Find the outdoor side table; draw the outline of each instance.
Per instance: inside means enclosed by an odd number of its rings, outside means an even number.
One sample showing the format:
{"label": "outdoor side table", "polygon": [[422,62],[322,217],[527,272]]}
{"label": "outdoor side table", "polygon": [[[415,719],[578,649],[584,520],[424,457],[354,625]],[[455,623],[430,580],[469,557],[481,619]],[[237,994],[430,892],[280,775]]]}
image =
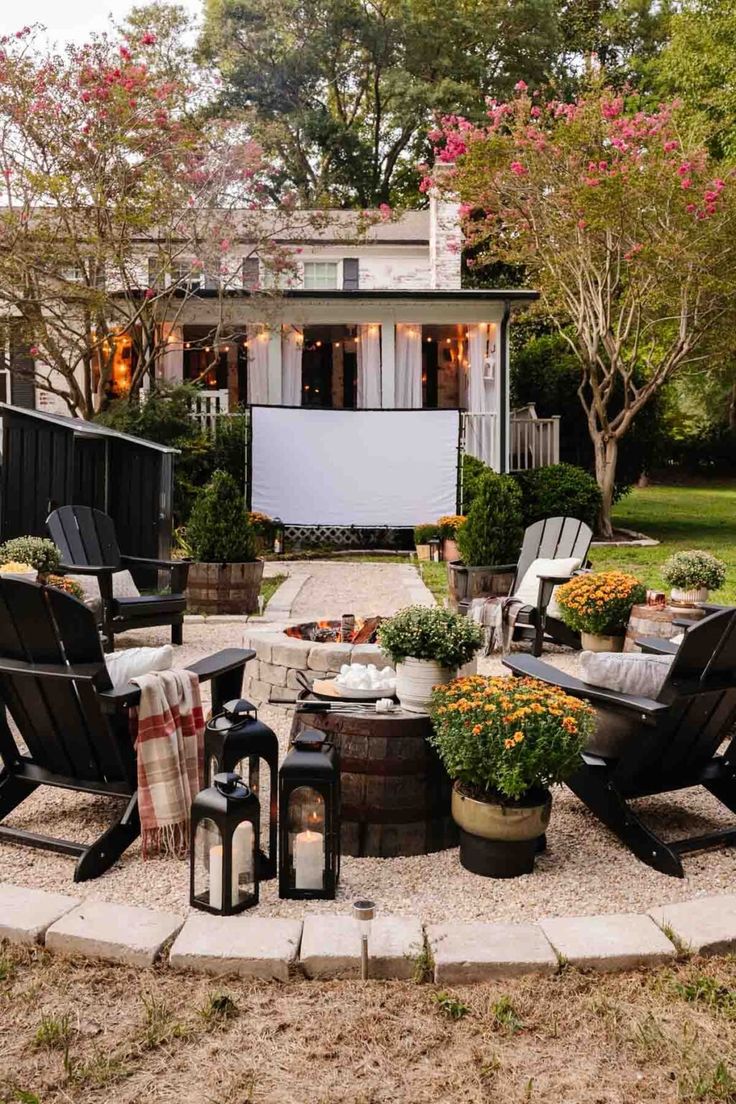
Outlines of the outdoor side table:
{"label": "outdoor side table", "polygon": [[664,607],[656,607],[645,604],[638,604],[632,608],[627,628],[623,651],[641,651],[636,642],[637,638],[645,637],[669,640],[683,630],[672,622],[688,620],[695,622],[706,616],[706,611],[698,607],[687,607],[668,605]]}

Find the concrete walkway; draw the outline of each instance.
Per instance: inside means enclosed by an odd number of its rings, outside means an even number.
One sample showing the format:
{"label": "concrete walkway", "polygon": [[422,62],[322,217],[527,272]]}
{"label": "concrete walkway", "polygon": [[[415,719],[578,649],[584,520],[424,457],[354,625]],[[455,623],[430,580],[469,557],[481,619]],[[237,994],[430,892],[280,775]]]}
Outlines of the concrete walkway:
{"label": "concrete walkway", "polygon": [[431,606],[435,604],[433,596],[421,579],[416,568],[409,564],[326,561],[293,561],[269,565],[273,574],[288,574],[289,578],[282,588],[292,597],[287,612],[277,590],[272,600],[279,608],[280,618],[292,620],[331,619],[338,618],[344,613],[353,613],[361,617],[376,615],[387,616],[408,605],[418,604]]}

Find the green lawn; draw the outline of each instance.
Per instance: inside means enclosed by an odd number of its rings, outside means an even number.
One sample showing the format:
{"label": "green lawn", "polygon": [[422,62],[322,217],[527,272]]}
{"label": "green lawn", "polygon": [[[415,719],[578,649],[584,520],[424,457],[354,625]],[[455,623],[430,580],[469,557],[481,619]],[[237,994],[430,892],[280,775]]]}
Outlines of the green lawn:
{"label": "green lawn", "polygon": [[657,485],[634,490],[621,501],[613,514],[616,525],[642,532],[660,541],[660,545],[653,547],[610,547],[593,549],[591,557],[595,569],[625,568],[638,576],[652,588],[667,590],[657,569],[673,551],[680,549],[701,548],[711,552],[727,563],[727,579],[725,587],[711,596],[717,601],[736,604],[736,482],[709,481],[698,485]]}
{"label": "green lawn", "polygon": [[260,594],[264,600],[264,608],[280,585],[286,580],[287,575],[283,574],[279,574],[271,577],[264,577],[261,583]]}

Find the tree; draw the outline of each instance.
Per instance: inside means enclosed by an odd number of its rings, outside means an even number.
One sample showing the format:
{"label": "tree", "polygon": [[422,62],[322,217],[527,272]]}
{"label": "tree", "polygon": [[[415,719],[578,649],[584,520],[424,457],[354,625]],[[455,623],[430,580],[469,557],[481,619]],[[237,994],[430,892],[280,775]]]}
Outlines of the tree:
{"label": "tree", "polygon": [[59,54],[40,48],[30,27],[0,41],[0,294],[0,308],[33,358],[23,369],[37,387],[60,396],[73,413],[89,419],[109,402],[122,343],[129,345],[131,371],[126,383],[134,397],[166,349],[161,324],[175,325],[202,279],[219,290],[219,309],[209,342],[213,349],[232,321],[228,290],[242,285],[242,252],[234,254],[232,243],[243,238],[275,272],[286,272],[296,259],[279,240],[281,230],[302,218],[288,198],[266,211],[263,153],[238,124],[207,119],[202,110],[208,93],[185,54],[158,48],[155,32],[136,29],[134,20],[126,37],[101,36]]}
{"label": "tree", "polygon": [[578,393],[593,445],[596,476],[602,491],[601,532],[609,537],[619,449],[639,413],[674,375],[708,354],[708,343],[733,320],[736,279],[736,197],[733,183],[722,178],[706,152],[691,143],[676,105],[664,105],[651,112],[641,110],[634,96],[626,100],[599,83],[574,102],[541,101],[521,84],[512,103],[491,105],[489,125],[476,126],[462,119],[447,120],[439,145],[440,159],[457,162],[451,183],[461,196],[469,236],[484,241],[488,252],[524,264],[532,280],[540,285],[543,306],[576,356],[580,372]]}
{"label": "tree", "polygon": [[221,107],[230,111],[245,110],[250,126],[278,167],[270,184],[274,196],[285,183],[295,188],[302,204],[369,207],[415,200],[417,183],[414,165],[429,154],[426,130],[435,113],[461,109],[482,118],[486,94],[507,94],[523,72],[543,81],[552,75],[561,45],[553,0],[281,0],[207,0],[201,52],[218,67],[224,82]]}
{"label": "tree", "polygon": [[594,62],[605,69],[608,81],[618,87],[633,81],[640,88],[651,63],[659,54],[669,35],[670,23],[675,5],[672,0],[567,0],[562,6],[560,22],[563,33],[563,46],[566,56],[564,67],[569,84],[579,80],[581,71]]}
{"label": "tree", "polygon": [[653,80],[662,96],[679,96],[688,110],[701,125],[710,151],[717,158],[724,157],[732,160],[736,154],[736,52],[733,45],[736,40],[736,5],[722,0],[688,0],[672,20],[670,40],[653,66]]}

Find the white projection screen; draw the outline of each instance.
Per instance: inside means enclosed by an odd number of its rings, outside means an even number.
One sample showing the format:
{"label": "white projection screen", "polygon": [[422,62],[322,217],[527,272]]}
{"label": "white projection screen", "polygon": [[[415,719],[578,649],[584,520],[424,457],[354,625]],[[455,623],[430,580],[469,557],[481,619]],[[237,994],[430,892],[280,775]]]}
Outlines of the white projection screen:
{"label": "white projection screen", "polygon": [[457,511],[459,412],[455,410],[328,410],[252,406],[251,508],[295,525],[410,526]]}

